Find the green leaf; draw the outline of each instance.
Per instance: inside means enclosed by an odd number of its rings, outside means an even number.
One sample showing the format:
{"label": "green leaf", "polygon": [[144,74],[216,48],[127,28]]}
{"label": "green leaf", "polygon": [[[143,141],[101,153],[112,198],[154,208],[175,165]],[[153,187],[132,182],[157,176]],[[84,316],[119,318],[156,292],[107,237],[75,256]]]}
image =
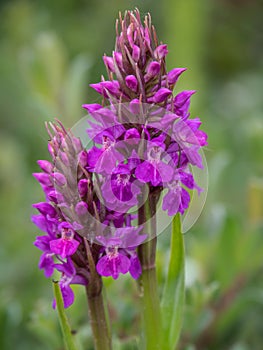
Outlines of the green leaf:
{"label": "green leaf", "polygon": [[178,214],[173,218],[170,254],[170,259],[162,298],[161,307],[163,327],[162,333],[163,335],[163,350],[174,350],[178,341],[183,321],[183,313],[185,292],[184,269],[185,264],[184,251],[184,240],[181,231],[181,222],[180,215]]}
{"label": "green leaf", "polygon": [[62,330],[65,346],[67,350],[77,350],[77,348],[74,342],[69,323],[65,312],[64,305],[60,288],[58,284],[58,282],[53,282],[54,295],[55,295],[56,302],[58,313],[60,324]]}

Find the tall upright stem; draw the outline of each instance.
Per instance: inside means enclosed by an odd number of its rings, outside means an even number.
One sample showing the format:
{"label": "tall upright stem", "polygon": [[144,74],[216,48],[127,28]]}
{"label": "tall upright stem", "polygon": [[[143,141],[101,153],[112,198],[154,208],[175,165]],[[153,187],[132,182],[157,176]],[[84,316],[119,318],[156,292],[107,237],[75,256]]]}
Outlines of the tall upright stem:
{"label": "tall upright stem", "polygon": [[84,237],[84,243],[89,264],[90,272],[90,283],[86,287],[86,293],[88,301],[89,314],[89,318],[92,330],[95,349],[93,350],[111,350],[111,336],[109,320],[107,309],[104,304],[103,291],[103,283],[101,277],[97,272],[93,258],[88,241]]}
{"label": "tall upright stem", "polygon": [[140,246],[138,252],[142,267],[142,273],[140,281],[142,289],[142,308],[144,332],[145,339],[144,340],[146,350],[154,350],[161,349],[161,315],[157,281],[155,260],[156,258],[156,246],[157,242],[156,233],[156,226],[155,217],[156,201],[155,197],[150,196],[145,203],[139,210],[139,225],[144,224],[144,232],[149,234],[152,239]]}
{"label": "tall upright stem", "polygon": [[86,289],[87,291],[87,295],[89,311],[89,318],[92,330],[95,350],[111,350],[111,338],[108,321],[105,310],[102,289],[98,293],[92,294],[89,290],[88,285]]}

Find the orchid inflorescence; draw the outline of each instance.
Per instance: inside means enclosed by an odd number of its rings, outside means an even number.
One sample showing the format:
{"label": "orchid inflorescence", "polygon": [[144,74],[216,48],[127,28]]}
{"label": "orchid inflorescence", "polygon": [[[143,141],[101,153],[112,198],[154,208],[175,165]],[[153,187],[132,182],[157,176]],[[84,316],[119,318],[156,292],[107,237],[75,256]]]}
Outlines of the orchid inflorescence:
{"label": "orchid inflorescence", "polygon": [[[44,270],[46,278],[52,276],[55,269],[61,273],[60,285],[65,307],[70,306],[75,299],[70,284],[88,285],[93,283],[94,275],[118,277],[129,272],[135,280],[141,275],[142,266],[136,250],[142,243],[153,238],[151,232],[146,232],[144,224],[148,218],[139,218],[140,208],[150,199],[154,198],[155,203],[161,202],[161,209],[172,216],[178,213],[183,214],[190,204],[190,190],[202,191],[195,182],[191,170],[191,166],[202,168],[202,159],[199,152],[206,143],[207,135],[199,129],[201,122],[199,118],[189,119],[190,98],[196,92],[192,90],[173,93],[177,80],[186,68],[175,68],[167,72],[165,60],[168,53],[167,45],[158,42],[157,36],[149,15],[141,22],[139,11],[127,12],[117,22],[117,33],[115,49],[112,56],[104,56],[103,60],[107,70],[108,78],[102,77],[101,81],[90,86],[102,96],[102,104],[88,104],[82,105],[88,112],[87,133],[93,145],[88,148],[71,132],[65,129],[61,122],[46,124],[50,139],[48,146],[52,161],[41,160],[37,161],[42,172],[33,174],[42,187],[46,197],[46,201],[32,205],[39,211],[39,215],[33,215],[32,220],[46,235],[36,237],[35,245],[43,252],[38,267]],[[150,215],[155,216],[156,206]]]}

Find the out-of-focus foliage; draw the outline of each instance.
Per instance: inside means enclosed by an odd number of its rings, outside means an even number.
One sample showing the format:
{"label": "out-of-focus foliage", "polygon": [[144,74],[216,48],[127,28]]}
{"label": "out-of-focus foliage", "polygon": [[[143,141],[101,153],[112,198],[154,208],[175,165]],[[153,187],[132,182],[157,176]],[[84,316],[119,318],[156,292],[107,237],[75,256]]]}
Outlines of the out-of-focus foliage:
{"label": "out-of-focus foliage", "polygon": [[[0,126],[0,215],[1,219],[0,272],[0,350],[18,349],[57,350],[64,348],[56,314],[51,308],[52,286],[37,268],[39,253],[32,245],[36,231],[30,222],[31,203],[42,199],[42,194],[38,185],[31,177],[31,172],[37,170],[35,160],[47,157],[44,121],[59,118],[69,127],[85,115],[81,108],[82,103],[99,101],[98,97],[88,88],[88,84],[97,81],[105,72],[101,57],[105,52],[110,54],[114,46],[114,23],[119,10],[140,8],[142,14],[150,11],[161,40],[168,43],[170,51],[168,66],[188,66],[182,88],[197,89],[198,93],[193,98],[192,114],[202,117],[205,131],[209,134],[209,145],[206,152],[210,178],[208,199],[203,213],[196,225],[185,235],[187,250],[187,289],[184,325],[180,349],[196,350],[261,350],[263,342],[263,281],[262,277],[263,231],[263,33],[262,17],[263,7],[261,0],[181,0],[149,1],[107,0],[19,1],[1,1],[0,8],[0,101],[1,109]],[[136,284],[124,276],[118,281],[106,280],[113,331],[121,340],[115,340],[114,349],[136,349],[137,342],[135,335],[140,325],[136,308],[140,302],[136,290]],[[80,349],[92,350],[92,343],[87,323],[86,300],[82,287],[76,287],[77,300],[68,312]],[[160,236],[158,251],[158,276],[161,284],[164,277],[169,247],[169,231]]]}

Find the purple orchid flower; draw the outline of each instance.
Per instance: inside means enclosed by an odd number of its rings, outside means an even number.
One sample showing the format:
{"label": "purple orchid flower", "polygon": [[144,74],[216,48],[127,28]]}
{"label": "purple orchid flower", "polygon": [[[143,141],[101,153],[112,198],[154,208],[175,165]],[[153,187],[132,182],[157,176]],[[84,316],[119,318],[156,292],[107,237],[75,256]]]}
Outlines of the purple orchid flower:
{"label": "purple orchid flower", "polygon": [[116,161],[122,161],[124,157],[115,147],[116,141],[119,136],[123,133],[125,129],[121,126],[120,128],[116,127],[112,127],[102,131],[96,136],[97,142],[102,142],[102,148],[98,148],[95,146],[90,149],[87,154],[87,161],[88,165],[87,169],[93,172],[111,174],[112,170],[116,165]]}
{"label": "purple orchid flower", "polygon": [[58,227],[58,231],[61,232],[61,238],[50,241],[50,248],[53,253],[59,255],[63,258],[65,258],[74,254],[79,246],[79,242],[73,238],[75,234],[71,224],[67,222],[62,222]]}
{"label": "purple orchid flower", "polygon": [[129,271],[133,278],[138,278],[141,273],[141,266],[136,254],[135,248],[143,242],[147,237],[147,235],[139,235],[140,229],[136,229],[132,227],[127,227],[116,229],[113,237],[105,237],[101,236],[97,237],[97,241],[102,244],[105,248],[106,255],[103,255],[99,260],[96,266],[97,272],[101,275],[106,277],[111,276],[115,279],[119,276],[120,273],[125,274]]}
{"label": "purple orchid flower", "polygon": [[121,210],[122,212],[126,208],[130,208],[134,206],[137,202],[137,196],[140,192],[140,190],[136,183],[128,164],[119,164],[113,171],[111,176],[105,182],[102,187],[102,193],[106,202],[106,206],[114,204],[113,206],[116,211]]}
{"label": "purple orchid flower", "polygon": [[167,210],[168,215],[174,215],[179,212],[183,215],[185,211],[188,207],[190,202],[190,196],[187,190],[181,186],[183,185],[189,189],[194,190],[192,189],[196,189],[199,195],[202,189],[196,185],[193,175],[189,171],[188,169],[184,168],[177,169],[171,182],[167,184],[168,191],[164,197],[162,206],[163,210]]}
{"label": "purple orchid flower", "polygon": [[106,277],[111,276],[115,279],[117,279],[118,278],[120,273],[125,274],[129,271],[130,267],[130,261],[128,257],[126,255],[119,251],[117,247],[113,247],[113,248],[110,247],[106,249],[106,255],[100,258],[96,266],[97,271],[101,276],[105,276]]}
{"label": "purple orchid flower", "polygon": [[[140,219],[139,214],[133,215],[132,209],[139,206],[145,188],[150,194],[165,190],[162,206],[170,215],[183,214],[190,204],[189,190],[201,191],[189,170],[190,165],[202,167],[201,148],[207,144],[207,135],[200,130],[201,122],[199,118],[190,119],[189,106],[194,90],[186,90],[177,94],[173,92],[178,80],[186,68],[177,68],[167,71],[166,65],[167,45],[158,43],[157,37],[148,15],[142,24],[139,11],[127,12],[124,19],[119,19],[115,49],[111,57],[105,55],[103,59],[109,77],[90,86],[103,97],[103,102],[83,105],[92,119],[88,124],[87,133],[93,142],[93,147],[85,149],[80,140],[66,130],[60,122],[46,124],[50,140],[47,147],[53,161],[38,160],[41,171],[33,175],[42,187],[46,200],[32,205],[40,214],[31,216],[34,224],[47,235],[37,237],[34,245],[42,251],[39,264],[47,277],[51,276],[55,269],[61,273],[60,285],[65,307],[70,306],[75,298],[70,285],[74,283],[86,285],[93,282],[82,235],[91,237],[97,244],[90,244],[90,251],[98,272],[95,279],[100,276],[112,276],[115,280],[121,274],[130,273],[136,280],[142,272],[141,264],[136,252],[137,248],[149,237],[130,225]],[[102,231],[105,224],[112,233],[108,235],[96,237]],[[97,242],[103,246],[99,251]],[[102,224],[101,231],[96,228]]]}
{"label": "purple orchid flower", "polygon": [[135,171],[135,176],[141,181],[145,183],[150,182],[153,186],[157,186],[167,182],[171,180],[173,173],[173,168],[162,160],[162,155],[166,145],[160,143],[158,139],[155,140],[151,140],[155,142],[149,142],[148,145],[147,160],[138,165]]}

